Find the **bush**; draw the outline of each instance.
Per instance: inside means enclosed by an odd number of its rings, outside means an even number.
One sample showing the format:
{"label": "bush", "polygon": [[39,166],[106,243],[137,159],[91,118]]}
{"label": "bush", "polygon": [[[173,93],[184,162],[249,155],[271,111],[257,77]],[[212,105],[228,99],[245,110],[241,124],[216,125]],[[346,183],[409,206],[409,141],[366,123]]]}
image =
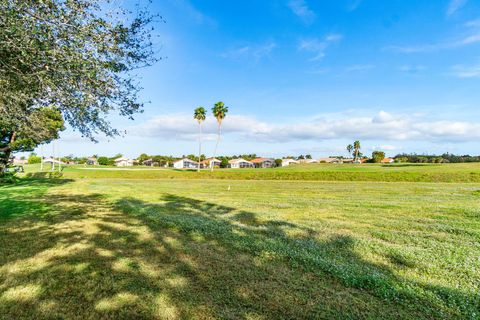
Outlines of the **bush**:
{"label": "bush", "polygon": [[281,167],[282,165],[282,159],[275,159],[275,166],[277,167]]}
{"label": "bush", "polygon": [[109,166],[110,164],[110,166],[114,164],[114,160],[110,158],[106,157],[99,157],[98,160],[97,159],[99,165]]}
{"label": "bush", "polygon": [[372,162],[375,163],[380,163],[385,157],[385,153],[382,151],[374,151],[372,154]]}
{"label": "bush", "polygon": [[42,160],[41,157],[34,155],[30,155],[28,159],[28,164],[36,164],[41,163]]}
{"label": "bush", "polygon": [[16,177],[15,172],[0,172],[0,184],[9,184],[17,182],[18,178]]}

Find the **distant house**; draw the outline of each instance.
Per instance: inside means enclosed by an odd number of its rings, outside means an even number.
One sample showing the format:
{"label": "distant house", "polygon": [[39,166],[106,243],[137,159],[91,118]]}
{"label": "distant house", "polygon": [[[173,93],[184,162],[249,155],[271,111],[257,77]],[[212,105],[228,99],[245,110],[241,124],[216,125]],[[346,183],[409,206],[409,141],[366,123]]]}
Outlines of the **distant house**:
{"label": "distant house", "polygon": [[185,158],[174,162],[173,165],[174,168],[179,169],[197,169],[199,164],[197,162],[187,158]]}
{"label": "distant house", "polygon": [[350,158],[345,158],[341,160],[343,161],[341,162],[346,163],[354,163],[354,159]]}
{"label": "distant house", "polygon": [[13,165],[24,165],[28,163],[28,160],[25,159],[13,158]]}
{"label": "distant house", "polygon": [[153,166],[154,162],[152,158],[149,159],[145,160],[141,163],[145,166]]}
{"label": "distant house", "polygon": [[201,169],[202,168],[211,168],[212,166],[215,167],[220,167],[222,161],[216,158],[209,158],[200,162]]}
{"label": "distant house", "polygon": [[237,158],[239,159],[234,159],[229,161],[229,164],[230,168],[253,168],[254,166],[255,165],[251,162],[241,158]]}
{"label": "distant house", "polygon": [[275,166],[275,159],[269,158],[256,158],[251,161],[256,168],[271,168]]}
{"label": "distant house", "polygon": [[329,157],[325,158],[320,158],[319,157],[318,162],[323,163],[342,163],[341,159],[333,157]]}
{"label": "distant house", "polygon": [[59,160],[52,158],[46,158],[41,162],[54,165],[64,165],[65,163]]}
{"label": "distant house", "polygon": [[114,160],[115,166],[122,167],[124,167],[133,166],[134,162],[133,160],[123,157],[121,157]]}
{"label": "distant house", "polygon": [[380,162],[385,164],[388,163],[393,163],[394,161],[394,159],[392,158],[386,157],[388,158],[385,158]]}
{"label": "distant house", "polygon": [[93,157],[88,157],[90,158],[87,158],[86,164],[89,165],[98,165],[98,163],[97,158]]}
{"label": "distant house", "polygon": [[318,163],[319,161],[315,159],[300,159],[299,161],[300,163],[309,164],[314,163]]}
{"label": "distant house", "polygon": [[298,164],[299,162],[299,161],[292,159],[282,159],[282,167],[288,166],[292,164]]}

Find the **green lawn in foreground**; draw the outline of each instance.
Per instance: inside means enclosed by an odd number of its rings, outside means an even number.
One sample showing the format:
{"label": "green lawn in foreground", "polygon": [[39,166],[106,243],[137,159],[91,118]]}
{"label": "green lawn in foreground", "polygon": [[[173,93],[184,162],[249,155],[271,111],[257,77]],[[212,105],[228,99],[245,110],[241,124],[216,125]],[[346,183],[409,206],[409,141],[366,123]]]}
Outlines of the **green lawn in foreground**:
{"label": "green lawn in foreground", "polygon": [[56,180],[50,179],[24,180],[17,185],[0,187],[0,318],[11,319],[101,319],[175,319],[190,318],[271,319],[294,318],[478,319],[480,315],[480,183],[417,183],[217,180],[170,180],[98,179],[88,178],[74,180]]}

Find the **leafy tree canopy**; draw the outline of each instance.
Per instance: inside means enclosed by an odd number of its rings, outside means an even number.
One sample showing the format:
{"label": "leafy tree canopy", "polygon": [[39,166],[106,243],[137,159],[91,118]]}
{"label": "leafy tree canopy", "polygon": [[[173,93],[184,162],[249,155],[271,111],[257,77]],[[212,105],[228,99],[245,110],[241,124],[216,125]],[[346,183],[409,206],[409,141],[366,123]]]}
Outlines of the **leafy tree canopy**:
{"label": "leafy tree canopy", "polygon": [[[94,134],[102,132],[110,137],[119,133],[106,119],[107,114],[114,112],[131,118],[135,113],[141,111],[143,105],[138,98],[139,86],[133,73],[135,69],[150,65],[156,61],[153,50],[150,26],[154,18],[147,10],[135,7],[135,14],[117,5],[111,0],[0,0],[0,114],[2,135],[20,137],[19,128],[31,126],[38,120],[37,111],[47,107],[57,111],[75,129],[79,130],[82,135],[94,139]],[[35,143],[47,142],[37,139],[27,142],[32,148]],[[4,148],[2,153],[12,152]],[[115,7],[108,12],[107,7]],[[5,145],[5,137],[1,140]]]}

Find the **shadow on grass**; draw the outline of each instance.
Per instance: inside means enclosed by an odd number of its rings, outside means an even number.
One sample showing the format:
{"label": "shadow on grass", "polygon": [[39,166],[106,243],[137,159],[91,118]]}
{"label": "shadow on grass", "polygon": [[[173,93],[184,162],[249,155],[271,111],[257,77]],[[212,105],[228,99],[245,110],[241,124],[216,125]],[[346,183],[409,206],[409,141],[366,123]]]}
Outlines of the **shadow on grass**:
{"label": "shadow on grass", "polygon": [[[389,268],[367,262],[355,253],[355,240],[348,236],[336,236],[320,242],[315,231],[282,221],[263,221],[254,213],[212,203],[170,194],[165,195],[156,203],[148,203],[138,199],[127,197],[110,202],[101,195],[60,195],[46,196],[23,207],[27,214],[21,219],[10,219],[0,225],[0,314],[7,318],[140,319],[221,318],[229,319],[340,318],[447,318],[471,314],[478,306],[476,298],[450,289],[426,286],[404,279],[398,279]],[[21,187],[10,191],[10,196],[21,196]],[[0,198],[0,208],[4,209],[10,199]],[[40,217],[34,214],[40,200],[42,207]]]}

